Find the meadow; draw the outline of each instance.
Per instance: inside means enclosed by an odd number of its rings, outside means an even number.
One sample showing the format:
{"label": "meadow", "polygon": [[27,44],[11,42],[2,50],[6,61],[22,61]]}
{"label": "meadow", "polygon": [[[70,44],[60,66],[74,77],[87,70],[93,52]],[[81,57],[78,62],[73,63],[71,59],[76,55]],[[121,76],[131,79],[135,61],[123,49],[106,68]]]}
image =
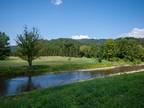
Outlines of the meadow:
{"label": "meadow", "polygon": [[97,62],[99,61],[95,58],[85,58],[87,57],[80,58],[70,57],[52,56],[46,56],[44,57],[40,57],[33,61],[33,66],[31,67],[28,66],[27,62],[17,57],[10,57],[7,59],[3,61],[0,61],[0,76],[10,76],[21,75],[34,74],[38,74],[46,72],[56,72],[69,71],[81,69],[90,69],[104,67],[116,66],[128,64],[133,64],[129,62],[125,62],[124,60],[114,61],[113,62],[111,61],[104,60],[101,62]]}
{"label": "meadow", "polygon": [[144,72],[139,72],[141,73],[127,74],[122,75],[103,78],[90,80],[88,81],[80,82],[63,86],[59,87],[37,90],[27,93],[23,93],[19,95],[10,97],[0,97],[0,108],[144,108]]}

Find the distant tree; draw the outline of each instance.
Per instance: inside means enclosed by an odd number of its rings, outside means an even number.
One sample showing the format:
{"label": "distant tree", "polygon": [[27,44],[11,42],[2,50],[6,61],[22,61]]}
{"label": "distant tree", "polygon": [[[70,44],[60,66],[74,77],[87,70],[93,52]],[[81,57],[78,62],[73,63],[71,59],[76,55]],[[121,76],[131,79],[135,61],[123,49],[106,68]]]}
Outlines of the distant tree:
{"label": "distant tree", "polygon": [[139,52],[138,50],[139,54],[138,57],[143,63],[144,61],[144,47],[141,45],[138,46]]}
{"label": "distant tree", "polygon": [[96,42],[92,42],[89,44],[90,48],[90,57],[95,57],[95,59],[98,55],[98,52],[99,46]]}
{"label": "distant tree", "polygon": [[32,31],[28,31],[27,27],[24,28],[24,33],[20,35],[17,36],[17,40],[16,40],[18,48],[17,51],[18,51],[18,55],[23,59],[27,61],[30,67],[32,66],[32,61],[38,57],[39,56],[39,52],[40,48],[38,43],[39,37],[39,36],[38,32],[36,28],[33,28]]}
{"label": "distant tree", "polygon": [[80,56],[83,57],[84,56],[89,58],[91,53],[90,54],[91,48],[91,47],[87,45],[83,45],[81,46],[80,47]]}
{"label": "distant tree", "polygon": [[17,46],[10,46],[10,53],[11,51],[10,56],[17,56]]}
{"label": "distant tree", "polygon": [[9,41],[8,43],[9,40],[9,38],[4,32],[0,32],[0,60],[2,60],[6,59],[7,55],[8,57],[10,53]]}
{"label": "distant tree", "polygon": [[115,41],[113,39],[109,39],[103,43],[100,47],[99,52],[99,56],[102,60],[102,58],[105,59],[106,59],[110,61],[113,60],[111,59],[115,57]]}
{"label": "distant tree", "polygon": [[64,45],[65,51],[67,55],[65,56],[71,56],[70,52],[71,50],[71,48],[73,44],[69,42],[65,42]]}
{"label": "distant tree", "polygon": [[98,49],[96,58],[98,58],[98,61],[101,62],[102,62],[102,59],[104,59],[104,54],[103,45],[102,44],[98,46]]}
{"label": "distant tree", "polygon": [[132,61],[138,60],[136,59],[142,60],[144,55],[144,50],[141,44],[136,40],[132,38],[133,39],[129,38],[124,38],[116,40],[116,56],[120,58],[120,59],[124,59],[134,62]]}
{"label": "distant tree", "polygon": [[50,44],[49,46],[49,41],[48,40],[40,39],[38,42],[40,48],[39,55],[42,56],[48,56],[49,54],[50,49],[49,48]]}

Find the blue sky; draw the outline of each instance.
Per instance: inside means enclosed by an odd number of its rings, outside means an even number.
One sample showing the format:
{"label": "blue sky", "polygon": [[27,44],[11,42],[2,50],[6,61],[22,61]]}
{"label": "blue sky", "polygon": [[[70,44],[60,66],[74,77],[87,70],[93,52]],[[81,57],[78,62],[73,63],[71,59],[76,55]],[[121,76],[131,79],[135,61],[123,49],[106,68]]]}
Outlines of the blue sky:
{"label": "blue sky", "polygon": [[120,36],[124,34],[128,35],[133,33],[138,32],[142,35],[144,34],[144,0],[0,0],[0,31],[6,32],[10,37],[10,43],[15,44],[14,40],[18,34],[22,33],[24,24],[29,26],[27,27],[36,27],[40,30],[41,37],[48,39],[58,38],[63,37],[72,38],[70,37],[77,38],[81,37],[98,38],[96,39],[103,38],[115,38]]}

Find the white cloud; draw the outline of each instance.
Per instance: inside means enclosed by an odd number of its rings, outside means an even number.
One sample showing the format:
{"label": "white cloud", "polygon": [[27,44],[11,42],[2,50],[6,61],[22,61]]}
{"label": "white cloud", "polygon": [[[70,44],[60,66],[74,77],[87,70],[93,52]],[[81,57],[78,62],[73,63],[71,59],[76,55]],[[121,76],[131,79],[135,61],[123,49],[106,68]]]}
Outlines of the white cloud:
{"label": "white cloud", "polygon": [[87,35],[76,35],[71,37],[73,38],[71,39],[89,39],[91,38]]}
{"label": "white cloud", "polygon": [[51,0],[51,3],[58,6],[59,4],[60,6],[63,2],[63,0]]}
{"label": "white cloud", "polygon": [[131,37],[140,38],[144,38],[144,28],[140,29],[141,28],[133,28],[135,29],[131,29],[133,30],[128,33],[124,33],[120,36],[123,37]]}

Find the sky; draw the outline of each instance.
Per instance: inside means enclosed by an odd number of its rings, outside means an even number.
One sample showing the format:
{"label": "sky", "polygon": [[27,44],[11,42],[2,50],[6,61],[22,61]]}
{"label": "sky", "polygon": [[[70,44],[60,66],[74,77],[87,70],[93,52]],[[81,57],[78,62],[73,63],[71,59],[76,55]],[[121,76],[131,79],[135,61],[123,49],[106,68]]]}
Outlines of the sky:
{"label": "sky", "polygon": [[136,37],[144,37],[144,0],[0,0],[0,32],[6,32],[10,38],[10,44],[15,45],[15,40],[17,35],[23,33],[24,26],[26,25],[30,28],[35,27],[39,30],[41,37],[45,39],[66,38],[80,39],[87,38],[99,39],[104,38],[117,38],[124,35]]}

